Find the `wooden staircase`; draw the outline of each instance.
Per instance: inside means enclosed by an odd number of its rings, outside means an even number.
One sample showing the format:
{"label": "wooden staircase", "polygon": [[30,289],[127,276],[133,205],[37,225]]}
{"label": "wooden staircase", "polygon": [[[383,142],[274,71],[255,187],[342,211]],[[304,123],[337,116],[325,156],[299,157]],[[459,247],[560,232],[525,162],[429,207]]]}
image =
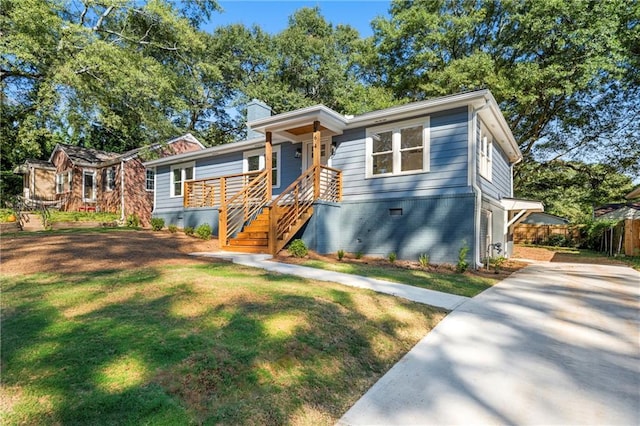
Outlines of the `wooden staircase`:
{"label": "wooden staircase", "polygon": [[266,197],[265,184],[268,175],[262,173],[254,178],[246,187],[222,204],[220,211],[219,242],[222,249],[239,252],[275,254],[283,248],[309,220],[313,214],[313,203],[319,199],[336,202],[341,201],[341,171],[324,166],[316,165],[307,170],[275,199],[270,200]]}

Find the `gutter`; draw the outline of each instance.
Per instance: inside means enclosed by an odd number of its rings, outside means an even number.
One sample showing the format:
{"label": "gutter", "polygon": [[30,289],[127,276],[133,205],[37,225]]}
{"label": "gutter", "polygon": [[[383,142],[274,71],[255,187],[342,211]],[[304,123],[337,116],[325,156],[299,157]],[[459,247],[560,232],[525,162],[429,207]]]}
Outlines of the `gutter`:
{"label": "gutter", "polygon": [[482,202],[482,191],[477,182],[477,175],[476,171],[477,165],[476,157],[477,153],[477,118],[480,111],[490,106],[489,101],[485,99],[484,105],[470,110],[471,117],[470,122],[472,137],[470,147],[471,151],[470,160],[469,175],[471,182],[472,190],[475,195],[474,228],[474,239],[475,243],[474,256],[474,262],[477,269],[481,268],[484,266],[481,261],[480,234]]}
{"label": "gutter", "polygon": [[120,163],[121,173],[121,214],[120,221],[124,223],[125,217],[125,172],[124,168],[125,164],[125,160],[121,159]]}

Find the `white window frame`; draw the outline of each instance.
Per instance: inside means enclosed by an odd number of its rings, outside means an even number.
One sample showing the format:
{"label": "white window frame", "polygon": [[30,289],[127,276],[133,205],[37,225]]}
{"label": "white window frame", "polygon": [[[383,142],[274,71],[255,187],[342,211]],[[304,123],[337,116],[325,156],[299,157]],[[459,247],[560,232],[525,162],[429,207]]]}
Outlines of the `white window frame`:
{"label": "white window frame", "polygon": [[[193,176],[191,180],[195,180],[196,172],[195,162],[188,163],[184,163],[176,165],[171,166],[170,175],[170,197],[172,198],[183,197],[184,182],[189,180],[185,180],[185,169],[190,168],[193,170],[192,175]],[[181,193],[176,195],[175,191],[174,170],[181,169]]]}
{"label": "white window frame", "polygon": [[[366,129],[365,150],[365,178],[382,178],[392,176],[425,173],[430,171],[430,116],[417,119],[405,121],[392,124],[378,126]],[[402,172],[401,156],[402,152],[409,149],[403,150],[401,146],[401,130],[412,127],[415,127],[419,125],[423,127],[422,137],[423,141],[422,147],[423,153],[423,166],[421,170],[414,170]],[[382,132],[392,132],[392,148],[393,162],[392,171],[382,174],[373,174],[373,135]]]}
{"label": "white window frame", "polygon": [[[243,153],[243,173],[249,173],[249,164],[248,160],[250,157],[259,156],[259,171],[264,170],[265,166],[265,149],[257,149],[255,150],[247,151]],[[276,145],[272,147],[272,154],[276,154],[277,163],[277,167],[273,168],[272,172],[276,177],[276,184],[271,186],[274,188],[280,188],[281,182],[281,174],[282,164],[281,147],[280,145]]]}
{"label": "white window frame", "polygon": [[64,193],[65,185],[64,185],[66,174],[68,173],[65,172],[61,173],[57,173],[55,176],[55,181],[56,187],[55,185],[56,190],[56,194],[60,194]]}
{"label": "white window frame", "polygon": [[[145,187],[146,191],[150,192],[154,192],[155,190],[155,179],[156,177],[155,170],[151,169],[146,169],[145,174]],[[149,173],[152,173],[152,177],[150,180],[149,176]],[[151,189],[149,184],[151,181]]]}
{"label": "white window frame", "polygon": [[106,191],[112,191],[115,189],[116,185],[116,168],[114,167],[108,167],[106,170],[105,176],[106,180],[106,184],[105,187]]}
{"label": "white window frame", "polygon": [[[83,202],[94,202],[97,200],[96,181],[96,170],[90,169],[84,169],[82,179],[82,196]],[[88,175],[92,175],[92,192],[93,198],[89,198],[85,197],[85,177]]]}
{"label": "white window frame", "polygon": [[493,156],[493,146],[494,140],[492,134],[488,131],[483,123],[481,123],[481,129],[479,145],[479,174],[488,181],[492,182]]}

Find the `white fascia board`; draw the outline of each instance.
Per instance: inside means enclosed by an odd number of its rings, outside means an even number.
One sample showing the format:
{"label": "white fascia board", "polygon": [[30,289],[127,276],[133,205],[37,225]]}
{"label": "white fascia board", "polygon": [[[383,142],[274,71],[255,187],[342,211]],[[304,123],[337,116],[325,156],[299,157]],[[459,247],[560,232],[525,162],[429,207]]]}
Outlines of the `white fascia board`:
{"label": "white fascia board", "polygon": [[217,155],[234,152],[241,151],[248,148],[259,147],[263,147],[265,143],[265,139],[262,137],[220,145],[208,148],[198,151],[194,151],[176,155],[164,157],[159,159],[153,160],[143,163],[144,167],[150,167],[166,165],[180,163],[186,161],[195,160],[203,158],[208,158]]}
{"label": "white fascia board", "polygon": [[278,133],[288,129],[309,124],[314,121],[319,121],[324,127],[337,134],[341,134],[347,124],[347,120],[344,116],[333,110],[323,105],[316,105],[310,107],[259,119],[246,123],[251,129],[262,133],[271,132]]}
{"label": "white fascia board", "polygon": [[501,206],[506,210],[510,211],[517,210],[526,210],[530,212],[544,212],[544,207],[543,203],[538,201],[528,200],[509,198],[504,198],[500,200]]}
{"label": "white fascia board", "polygon": [[413,117],[417,114],[427,114],[438,111],[471,105],[475,108],[480,107],[489,100],[490,93],[487,89],[477,91],[447,96],[440,97],[428,100],[416,102],[404,105],[371,112],[353,118],[349,120],[348,128],[360,127]]}
{"label": "white fascia board", "polygon": [[179,141],[184,140],[195,143],[201,147],[203,149],[205,149],[205,146],[195,137],[190,133],[187,133],[183,135],[170,140],[165,143],[167,144],[171,144]]}
{"label": "white fascia board", "polygon": [[477,112],[491,131],[503,150],[507,155],[511,163],[517,163],[523,159],[522,154],[510,128],[499,107],[496,101],[490,93],[487,94],[487,102],[489,107]]}

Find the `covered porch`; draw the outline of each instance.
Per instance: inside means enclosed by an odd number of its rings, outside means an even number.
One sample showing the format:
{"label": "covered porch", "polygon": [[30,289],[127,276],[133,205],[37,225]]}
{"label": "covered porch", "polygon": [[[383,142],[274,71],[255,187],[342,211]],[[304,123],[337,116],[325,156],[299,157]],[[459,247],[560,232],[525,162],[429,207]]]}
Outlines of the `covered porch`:
{"label": "covered porch", "polygon": [[[217,207],[219,212],[218,238],[221,249],[236,251],[274,254],[281,250],[305,224],[313,214],[313,205],[317,200],[340,202],[342,198],[342,171],[330,167],[331,137],[342,133],[346,123],[344,117],[323,106],[316,106],[292,112],[264,118],[248,123],[252,130],[265,134],[264,151],[264,167],[260,170],[237,174],[193,180],[184,182],[183,208]],[[285,141],[302,145],[296,151],[303,159],[301,172],[297,179],[275,197],[273,189],[274,146]],[[280,157],[279,167],[288,168],[287,159]]]}

